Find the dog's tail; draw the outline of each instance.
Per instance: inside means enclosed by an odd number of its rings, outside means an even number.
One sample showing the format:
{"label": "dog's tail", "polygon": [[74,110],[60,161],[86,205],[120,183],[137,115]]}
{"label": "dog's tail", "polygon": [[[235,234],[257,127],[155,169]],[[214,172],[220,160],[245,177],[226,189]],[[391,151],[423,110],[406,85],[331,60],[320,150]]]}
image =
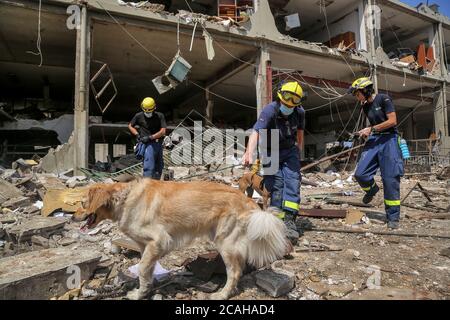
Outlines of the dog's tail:
{"label": "dog's tail", "polygon": [[278,218],[271,214],[271,213],[259,210],[255,210],[251,212],[247,228],[247,237],[249,242],[247,250],[247,259],[250,264],[258,268],[262,267],[270,263],[283,257],[289,247],[289,243],[286,237],[286,228],[283,222]]}

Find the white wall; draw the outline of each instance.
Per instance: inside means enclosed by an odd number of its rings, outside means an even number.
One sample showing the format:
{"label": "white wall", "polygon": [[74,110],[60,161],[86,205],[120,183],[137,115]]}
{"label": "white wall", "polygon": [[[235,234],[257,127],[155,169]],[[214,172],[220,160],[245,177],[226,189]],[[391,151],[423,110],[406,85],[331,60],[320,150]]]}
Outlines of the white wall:
{"label": "white wall", "polygon": [[[331,37],[330,37],[327,29],[325,28],[321,31],[320,31],[309,37],[306,40],[314,42],[327,42],[331,38],[340,34],[345,33],[349,31],[355,33],[355,38],[356,48],[360,48],[360,28],[359,24],[360,16],[356,7],[355,10],[350,13],[341,20],[334,23],[329,24],[328,27]],[[330,18],[328,22],[330,23]]]}

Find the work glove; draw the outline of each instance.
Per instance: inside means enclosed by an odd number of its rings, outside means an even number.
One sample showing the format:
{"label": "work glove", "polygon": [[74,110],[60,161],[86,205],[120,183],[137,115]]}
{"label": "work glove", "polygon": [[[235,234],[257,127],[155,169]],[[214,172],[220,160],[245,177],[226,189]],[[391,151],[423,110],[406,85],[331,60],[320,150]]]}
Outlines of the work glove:
{"label": "work glove", "polygon": [[144,144],[148,144],[151,140],[152,139],[148,136],[144,136],[140,138],[140,142],[142,142]]}

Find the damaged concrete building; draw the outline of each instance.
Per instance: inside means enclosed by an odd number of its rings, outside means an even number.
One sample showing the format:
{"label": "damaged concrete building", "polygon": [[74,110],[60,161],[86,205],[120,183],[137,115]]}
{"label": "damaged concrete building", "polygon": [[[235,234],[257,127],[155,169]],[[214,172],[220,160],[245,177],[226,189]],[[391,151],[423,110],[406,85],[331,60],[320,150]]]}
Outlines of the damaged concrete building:
{"label": "damaged concrete building", "polygon": [[[1,165],[6,166],[19,157],[46,156],[48,171],[62,171],[72,168],[87,168],[97,161],[103,161],[132,152],[133,146],[126,124],[138,110],[143,97],[154,96],[171,129],[193,109],[204,115],[218,127],[249,128],[264,105],[271,101],[279,83],[287,78],[294,78],[301,82],[309,98],[303,103],[306,111],[306,131],[305,158],[318,158],[325,150],[325,145],[340,139],[357,125],[359,112],[352,97],[344,94],[352,80],[365,75],[373,77],[376,91],[391,94],[398,113],[401,134],[409,141],[412,152],[419,151],[413,143],[429,138],[433,132],[438,139],[436,153],[448,157],[450,147],[447,87],[449,83],[450,18],[440,14],[435,6],[411,7],[397,0],[194,0],[155,1],[136,3],[118,0],[7,0],[0,0],[0,127]],[[191,68],[187,79],[161,95],[152,81],[166,71],[178,51]]]}

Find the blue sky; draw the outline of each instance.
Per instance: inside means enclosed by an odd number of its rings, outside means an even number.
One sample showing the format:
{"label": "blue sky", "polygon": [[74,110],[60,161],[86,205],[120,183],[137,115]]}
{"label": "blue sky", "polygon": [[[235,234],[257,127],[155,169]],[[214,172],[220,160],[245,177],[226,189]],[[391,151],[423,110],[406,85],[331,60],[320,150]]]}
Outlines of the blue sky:
{"label": "blue sky", "polygon": [[[450,17],[450,1],[448,0],[430,0],[428,1],[429,5],[433,4],[437,4],[441,7],[439,9],[440,13],[445,15],[448,17]],[[423,1],[417,0],[399,0],[414,7],[415,7],[420,3],[427,3],[427,0],[421,0]]]}

